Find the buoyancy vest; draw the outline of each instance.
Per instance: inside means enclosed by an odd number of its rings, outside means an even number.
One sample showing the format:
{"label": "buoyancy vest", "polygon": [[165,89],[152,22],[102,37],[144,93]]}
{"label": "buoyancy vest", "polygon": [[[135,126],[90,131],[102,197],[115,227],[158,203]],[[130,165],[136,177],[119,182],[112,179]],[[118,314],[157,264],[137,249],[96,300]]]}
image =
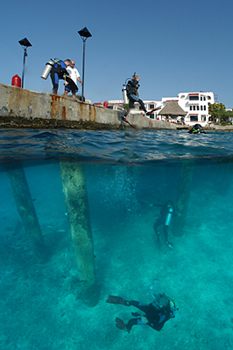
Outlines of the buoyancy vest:
{"label": "buoyancy vest", "polygon": [[131,94],[138,95],[138,89],[140,85],[139,84],[137,80],[131,79],[133,80],[129,80],[126,86],[126,88],[127,96]]}
{"label": "buoyancy vest", "polygon": [[55,66],[53,66],[55,71],[58,75],[59,79],[63,79],[64,74],[65,74],[69,75],[66,69],[66,63],[65,65],[64,61],[60,60],[53,65]]}

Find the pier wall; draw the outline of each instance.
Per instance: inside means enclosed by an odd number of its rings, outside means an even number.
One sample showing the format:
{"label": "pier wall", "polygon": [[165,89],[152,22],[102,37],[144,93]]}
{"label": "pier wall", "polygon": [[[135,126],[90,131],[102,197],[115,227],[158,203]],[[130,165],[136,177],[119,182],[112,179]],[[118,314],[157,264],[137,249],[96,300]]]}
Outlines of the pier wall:
{"label": "pier wall", "polygon": [[[40,93],[6,85],[0,83],[0,127],[33,128],[44,128],[61,127],[83,129],[118,129],[122,124],[121,120],[122,112],[101,107],[88,103],[81,102],[70,97],[54,95],[46,93]],[[176,129],[176,126],[166,122],[157,121],[147,118],[141,113],[128,115],[127,119],[137,128],[164,129]],[[124,123],[126,127],[129,125]]]}

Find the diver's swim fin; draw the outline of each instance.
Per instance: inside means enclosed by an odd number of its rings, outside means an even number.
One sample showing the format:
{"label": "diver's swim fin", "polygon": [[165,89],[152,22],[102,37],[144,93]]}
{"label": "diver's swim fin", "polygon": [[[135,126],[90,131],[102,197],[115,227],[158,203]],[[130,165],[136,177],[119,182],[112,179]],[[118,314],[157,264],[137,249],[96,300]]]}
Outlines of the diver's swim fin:
{"label": "diver's swim fin", "polygon": [[114,304],[119,304],[127,306],[131,305],[129,304],[131,303],[127,300],[123,298],[122,297],[109,295],[106,301],[106,302]]}
{"label": "diver's swim fin", "polygon": [[124,321],[117,317],[116,317],[115,321],[116,323],[116,327],[122,330],[126,330],[127,328],[126,327],[126,323],[125,325]]}

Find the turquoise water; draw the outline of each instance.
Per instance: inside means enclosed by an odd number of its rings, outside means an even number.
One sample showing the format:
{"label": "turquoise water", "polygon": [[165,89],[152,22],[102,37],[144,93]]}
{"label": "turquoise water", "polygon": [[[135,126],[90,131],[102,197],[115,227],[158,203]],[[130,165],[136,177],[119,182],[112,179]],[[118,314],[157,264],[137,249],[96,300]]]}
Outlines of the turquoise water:
{"label": "turquoise water", "polygon": [[[183,131],[137,132],[132,131],[102,132],[19,130],[2,130],[0,134],[1,154],[1,169],[0,176],[1,196],[0,219],[1,226],[0,265],[0,349],[60,350],[89,349],[95,350],[154,349],[200,350],[233,349],[233,295],[233,259],[232,255],[233,239],[233,180],[233,133],[214,133],[198,135],[190,135]],[[80,281],[74,247],[70,231],[70,218],[64,194],[64,180],[61,175],[61,166],[70,162],[84,175],[88,209],[88,219],[93,238],[96,275],[98,283],[98,303],[92,308],[80,297]],[[164,292],[175,300],[179,309],[175,318],[168,321],[160,332],[146,326],[135,326],[129,334],[115,327],[116,316],[128,321],[135,309],[106,303],[107,295],[112,294],[149,303],[156,292]],[[12,171],[15,175],[24,173],[32,203],[42,232],[44,244],[41,257],[30,230],[26,230],[22,218],[22,206],[16,199],[16,190],[12,181]],[[169,239],[173,245],[172,250],[163,243],[159,245],[153,227],[159,217],[161,208],[169,199],[174,204],[175,212],[169,231]],[[16,176],[18,189],[22,178]]]}

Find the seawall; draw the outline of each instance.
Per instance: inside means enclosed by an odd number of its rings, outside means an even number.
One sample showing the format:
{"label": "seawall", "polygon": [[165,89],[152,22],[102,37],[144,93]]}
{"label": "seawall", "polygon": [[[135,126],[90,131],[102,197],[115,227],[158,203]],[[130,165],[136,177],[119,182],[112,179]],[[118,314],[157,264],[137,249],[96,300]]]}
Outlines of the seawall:
{"label": "seawall", "polygon": [[[71,97],[60,96],[44,93],[40,93],[6,85],[0,83],[0,127],[15,128],[58,128],[97,129],[118,129],[123,126],[130,127],[127,123],[122,123],[122,112],[112,110],[75,100]],[[141,129],[145,128],[152,129],[176,129],[176,125],[171,124],[167,122],[157,121],[147,118],[141,113],[128,115],[129,122],[136,128]]]}

